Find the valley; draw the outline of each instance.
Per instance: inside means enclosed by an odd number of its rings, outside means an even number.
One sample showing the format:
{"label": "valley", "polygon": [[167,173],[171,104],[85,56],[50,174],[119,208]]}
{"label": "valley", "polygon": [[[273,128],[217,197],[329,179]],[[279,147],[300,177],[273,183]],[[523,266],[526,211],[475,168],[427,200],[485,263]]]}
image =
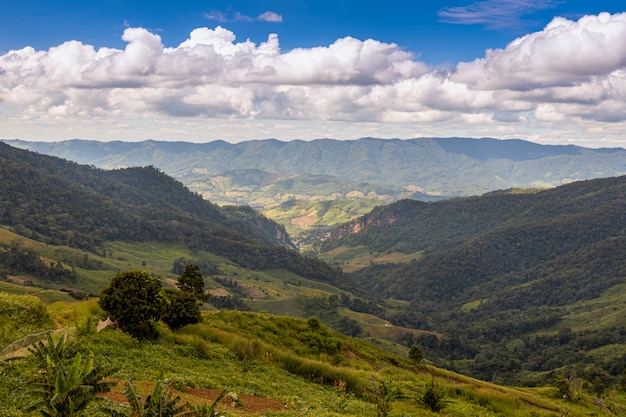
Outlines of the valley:
{"label": "valley", "polygon": [[[160,338],[147,347],[118,332],[106,332],[110,342],[87,330],[74,338],[99,354],[125,362],[125,378],[154,383],[160,379],[154,368],[141,369],[138,361],[180,361],[182,367],[167,365],[168,374],[180,387],[212,389],[226,386],[243,394],[275,399],[290,406],[279,415],[300,415],[314,409],[321,415],[365,415],[375,413],[376,388],[388,375],[407,397],[390,399],[399,414],[432,413],[414,398],[435,376],[445,389],[448,402],[443,415],[560,415],[569,409],[578,414],[619,415],[624,409],[621,387],[626,383],[626,336],[623,325],[626,315],[626,205],[626,177],[621,176],[565,182],[557,187],[516,188],[445,199],[421,191],[408,195],[390,192],[389,184],[341,183],[334,176],[288,177],[281,173],[266,177],[258,171],[238,171],[228,178],[241,187],[276,197],[263,208],[267,218],[250,207],[216,204],[154,166],[105,170],[0,144],[2,201],[0,207],[0,291],[16,297],[33,296],[43,302],[49,318],[24,326],[6,316],[0,348],[24,336],[55,327],[80,329],[89,320],[105,318],[95,299],[118,271],[142,270],[159,279],[164,288],[175,289],[181,266],[199,264],[210,299],[201,306],[202,322],[176,331],[159,324]],[[324,330],[302,343],[307,346],[280,345],[271,334],[286,340],[289,327],[303,332],[310,317],[320,320]],[[264,354],[253,356],[251,370],[240,372],[235,344],[247,341],[259,343]],[[321,335],[339,339],[343,348],[334,353],[311,349]],[[200,354],[208,367],[224,360],[225,368],[203,371],[212,378],[198,376],[191,369]],[[567,379],[577,401],[558,399],[558,380]],[[407,358],[414,345],[424,354],[423,367],[413,368]],[[262,372],[303,391],[292,395],[261,376]],[[33,363],[5,367],[6,384]],[[354,384],[345,396],[332,385],[341,382]],[[308,358],[292,369],[288,356]],[[3,410],[7,416],[20,415],[15,404]],[[323,373],[312,378],[303,363]],[[225,410],[226,415],[243,415],[243,410]],[[303,405],[302,398],[314,398],[317,403]],[[576,157],[588,151],[566,149]],[[339,406],[327,406],[338,395]],[[612,158],[622,151],[604,151]],[[5,389],[0,398],[14,395]],[[121,353],[126,345],[134,354]],[[256,193],[256,203],[266,197]]]}

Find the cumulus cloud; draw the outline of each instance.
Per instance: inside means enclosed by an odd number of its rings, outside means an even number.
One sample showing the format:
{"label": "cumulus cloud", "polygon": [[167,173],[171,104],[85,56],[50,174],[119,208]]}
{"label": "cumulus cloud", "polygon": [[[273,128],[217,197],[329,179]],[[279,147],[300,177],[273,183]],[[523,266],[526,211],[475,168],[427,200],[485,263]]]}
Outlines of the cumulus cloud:
{"label": "cumulus cloud", "polygon": [[617,135],[626,125],[626,14],[605,14],[586,16],[576,21],[557,17],[541,31],[516,39],[503,49],[488,50],[483,58],[460,63],[451,70],[432,69],[395,44],[344,37],[326,46],[281,50],[278,35],[270,34],[265,42],[237,41],[234,33],[222,27],[194,29],[186,40],[174,47],[165,46],[159,35],[142,28],[127,28],[123,34],[125,49],[97,48],[75,40],[42,51],[27,47],[0,55],[0,125],[5,133],[15,131],[26,122],[46,126],[70,126],[97,129],[110,128],[109,135],[122,131],[119,125],[153,127],[168,132],[205,132],[208,124],[236,127],[258,125],[247,137],[267,131],[267,123],[279,121],[282,129],[292,128],[287,138],[301,137],[302,132],[333,132],[312,126],[332,126],[339,138],[358,128],[365,134],[386,136],[381,131],[405,136],[440,135],[507,135],[531,138],[530,133],[558,131],[580,136],[582,131],[597,135]]}

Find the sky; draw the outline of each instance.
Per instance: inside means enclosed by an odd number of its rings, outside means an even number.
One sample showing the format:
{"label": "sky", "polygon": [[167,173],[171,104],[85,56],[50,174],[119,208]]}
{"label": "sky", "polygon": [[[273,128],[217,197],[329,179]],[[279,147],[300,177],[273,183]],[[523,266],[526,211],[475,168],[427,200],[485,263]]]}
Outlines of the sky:
{"label": "sky", "polygon": [[0,10],[0,138],[45,141],[74,139],[139,141],[145,139],[204,142],[221,139],[231,142],[271,138],[282,140],[439,137],[469,137],[518,138],[546,144],[572,144],[589,147],[626,147],[626,4],[621,0],[448,0],[414,1],[318,0],[224,1],[24,0],[3,3]]}

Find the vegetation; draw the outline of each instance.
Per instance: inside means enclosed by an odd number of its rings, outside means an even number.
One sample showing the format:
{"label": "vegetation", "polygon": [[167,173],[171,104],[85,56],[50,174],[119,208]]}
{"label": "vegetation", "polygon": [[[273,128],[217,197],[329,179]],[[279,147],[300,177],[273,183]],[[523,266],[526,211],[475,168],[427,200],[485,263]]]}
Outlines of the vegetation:
{"label": "vegetation", "polygon": [[587,149],[574,146],[548,146],[517,140],[450,138],[422,138],[407,140],[364,138],[351,141],[322,140],[281,142],[276,140],[246,141],[234,144],[219,141],[203,144],[176,142],[101,143],[92,141],[79,141],[48,143],[13,141],[8,142],[43,153],[62,156],[80,163],[103,167],[154,165],[212,201],[224,204],[248,204],[269,209],[290,200],[324,200],[368,197],[371,193],[392,201],[404,198],[431,199],[440,196],[476,195],[494,190],[515,187],[552,187],[576,180],[624,174],[625,151],[621,149]]}
{"label": "vegetation", "polygon": [[39,362],[40,373],[34,383],[33,393],[39,398],[26,408],[26,411],[37,411],[46,417],[78,417],[83,415],[90,403],[96,399],[98,394],[107,392],[117,383],[103,380],[113,372],[112,368],[99,365],[94,366],[94,356],[91,351],[84,361],[81,353],[77,351],[73,359],[69,360],[65,347],[65,339],[61,338],[56,344],[48,333],[47,344],[39,342],[33,351],[34,355]]}
{"label": "vegetation", "polygon": [[[99,304],[106,313],[123,329],[132,336],[139,338],[154,338],[158,335],[154,323],[160,319],[165,301],[161,289],[161,282],[144,271],[135,270],[121,272],[114,276],[109,286],[101,292]],[[182,304],[182,300],[176,299],[175,303]],[[172,317],[171,322],[177,322]]]}
{"label": "vegetation", "polygon": [[[105,368],[94,365],[95,374],[110,374],[110,378],[97,380],[109,388],[117,381],[121,386],[93,398],[82,410],[83,415],[98,417],[109,415],[230,415],[279,415],[287,417],[313,413],[322,416],[371,416],[432,415],[492,417],[497,415],[518,416],[557,416],[561,409],[570,409],[572,414],[606,416],[626,412],[626,401],[619,390],[613,404],[608,398],[602,409],[587,389],[577,386],[575,401],[558,397],[556,388],[518,390],[480,382],[426,365],[419,371],[408,359],[392,355],[373,346],[331,331],[315,319],[303,320],[260,313],[222,312],[204,312],[203,322],[172,332],[163,327],[157,340],[140,342],[117,330],[107,329],[100,333],[86,331],[71,337],[71,341],[49,339],[44,343],[38,343],[34,355],[0,365],[0,412],[7,417],[33,417],[41,408],[24,406],[38,402],[38,385],[30,385],[27,375],[37,375],[45,382],[50,374],[38,372],[42,357],[46,357],[53,370],[58,362],[71,371],[68,375],[82,375],[80,386],[86,386],[86,358],[100,364],[104,359],[112,365]],[[92,316],[86,301],[64,306],[78,313],[76,320],[81,323]],[[64,389],[70,393],[66,398],[78,398],[93,391]],[[241,357],[241,347],[249,347],[245,369]],[[419,402],[427,396],[428,389],[435,394],[433,402]],[[331,354],[319,346],[335,346]],[[446,404],[437,411],[430,404]],[[254,402],[260,408],[250,408]]]}
{"label": "vegetation", "polygon": [[[350,289],[355,294],[377,294],[377,303],[369,303],[367,311],[400,326],[433,331],[444,337],[422,334],[414,340],[433,363],[487,380],[510,384],[532,385],[549,383],[555,372],[579,376],[590,382],[597,378],[608,388],[620,380],[626,359],[625,337],[613,310],[626,295],[622,284],[626,274],[626,202],[626,176],[574,183],[551,190],[513,193],[499,192],[483,196],[430,203],[404,201],[376,209],[366,216],[338,229],[319,247],[332,257],[332,253],[393,251],[422,252],[423,256],[407,263],[388,264],[374,263],[351,274]],[[403,300],[406,304],[400,308],[394,307],[390,300]],[[614,347],[609,358],[603,348]]]}
{"label": "vegetation", "polygon": [[[420,378],[432,364],[486,380],[512,385],[551,387],[551,395],[557,398],[557,374],[571,382],[573,402],[581,392],[601,399],[619,391],[626,365],[626,338],[621,321],[626,303],[625,177],[575,183],[552,190],[497,192],[484,196],[429,203],[402,201],[376,210],[332,234],[319,247],[334,267],[292,250],[282,229],[249,208],[221,208],[211,205],[153,167],[103,171],[2,146],[0,156],[1,190],[8,200],[0,203],[0,266],[1,288],[13,294],[0,301],[7,314],[0,315],[0,340],[7,345],[24,336],[31,335],[64,326],[77,327],[76,332],[95,353],[101,348],[89,342],[96,318],[106,318],[95,301],[77,304],[84,312],[67,307],[64,302],[92,297],[108,287],[112,276],[134,271],[149,279],[159,301],[137,326],[136,338],[155,337],[154,345],[190,349],[193,357],[209,361],[219,344],[233,360],[232,369],[254,376],[255,367],[271,365],[305,380],[323,382],[323,387],[345,386],[345,393],[372,405],[365,392],[387,378],[383,371],[392,365]],[[345,351],[350,340],[337,337],[330,328],[386,348],[390,357],[377,353],[354,369],[343,366],[354,351]],[[213,294],[205,305],[175,286],[188,265],[197,265],[207,291]],[[394,402],[394,414],[409,392],[419,392],[427,383],[394,378],[394,383],[404,395]],[[471,398],[480,403],[480,395],[454,390],[437,374],[448,398]],[[271,313],[317,319],[281,325],[298,331],[285,331]],[[210,311],[218,307],[254,311],[222,317]],[[423,353],[423,366],[417,367],[409,354],[412,345]],[[334,268],[356,260],[352,274]],[[17,294],[33,294],[51,304],[46,312],[40,301]],[[15,301],[30,305],[31,310],[13,311]],[[247,324],[236,331],[219,321]],[[282,337],[278,348],[260,341]],[[195,270],[190,290],[201,284]],[[116,302],[134,300],[134,289],[130,297],[118,296]],[[23,325],[14,318],[26,314]],[[102,291],[104,303],[111,295]],[[83,362],[89,350],[81,350]]]}
{"label": "vegetation", "polygon": [[177,287],[183,292],[191,295],[199,301],[204,301],[205,297],[204,284],[204,280],[200,268],[196,265],[188,265],[180,276],[177,283]]}
{"label": "vegetation", "polygon": [[[105,171],[17,149],[0,142],[0,190],[4,198],[0,205],[0,224],[7,225],[16,233],[24,237],[57,246],[64,245],[93,253],[106,252],[106,242],[117,241],[144,242],[157,241],[183,245],[191,249],[208,251],[230,259],[244,268],[259,269],[285,268],[300,275],[324,281],[335,281],[339,279],[337,272],[315,259],[302,257],[293,248],[287,234],[283,228],[249,208],[219,208],[153,167]],[[10,274],[18,274],[14,266],[7,264]],[[61,267],[54,263],[51,270],[60,272]]]}

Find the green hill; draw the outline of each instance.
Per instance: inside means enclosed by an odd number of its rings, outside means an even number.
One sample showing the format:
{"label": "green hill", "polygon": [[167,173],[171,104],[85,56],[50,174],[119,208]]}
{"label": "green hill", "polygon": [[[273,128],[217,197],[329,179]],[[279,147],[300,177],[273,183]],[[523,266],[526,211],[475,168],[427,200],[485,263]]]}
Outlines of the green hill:
{"label": "green hill", "polygon": [[[166,242],[187,247],[191,250],[206,251],[229,259],[241,267],[257,270],[283,268],[305,277],[328,281],[337,281],[337,274],[323,263],[301,256],[294,250],[285,229],[246,207],[221,208],[204,200],[170,177],[152,167],[106,171],[14,148],[0,143],[0,192],[4,198],[0,202],[0,224],[7,226],[14,233],[46,244],[81,249],[96,255],[104,252],[109,242]],[[4,264],[13,269],[20,263],[23,269],[36,273],[44,278],[47,273],[52,280],[73,280],[72,272],[59,263],[41,262],[30,254],[30,259],[20,260],[20,253],[13,244],[4,247]],[[94,268],[86,264],[85,269]]]}
{"label": "green hill", "polygon": [[[113,371],[106,380],[118,384],[89,405],[84,415],[105,417],[102,407],[123,411],[127,406],[122,391],[127,380],[131,381],[144,400],[159,381],[173,389],[171,398],[178,396],[190,405],[211,404],[222,390],[227,394],[216,406],[217,415],[232,416],[389,416],[417,415],[424,416],[525,416],[590,415],[603,416],[620,415],[626,411],[626,401],[621,391],[599,400],[575,380],[569,381],[572,397],[564,399],[558,386],[533,389],[508,388],[465,377],[427,365],[415,367],[405,355],[393,355],[367,343],[330,331],[315,319],[303,320],[261,313],[211,312],[203,314],[203,322],[172,332],[162,327],[160,340],[140,343],[118,330],[108,329],[96,334],[91,320],[103,317],[94,301],[54,304],[47,309],[26,296],[5,296],[0,293],[0,310],[5,323],[21,323],[27,317],[43,317],[43,322],[68,320],[69,329],[52,336],[55,341],[69,334],[65,351],[69,362],[76,351],[93,355],[94,364]],[[0,362],[0,413],[5,417],[32,416],[40,414],[24,410],[35,399],[35,382],[44,372],[34,355]],[[426,392],[433,389],[443,409],[435,412],[423,401]]]}
{"label": "green hill", "polygon": [[[381,208],[336,230],[329,239],[321,244],[322,258],[347,267],[368,252],[373,262],[350,274],[357,293],[376,294],[384,305],[386,299],[403,300],[403,308],[387,308],[387,317],[393,324],[435,331],[444,335],[439,339],[427,337],[417,340],[426,351],[438,357],[436,363],[484,379],[513,383],[532,384],[554,371],[597,377],[609,382],[619,379],[626,365],[626,339],[621,328],[626,310],[620,301],[624,295],[626,247],[626,176],[578,182],[545,191],[493,193],[484,196],[429,203],[403,201]],[[376,258],[394,252],[417,255],[407,263],[376,263]],[[586,315],[596,323],[592,327],[576,319]]]}

